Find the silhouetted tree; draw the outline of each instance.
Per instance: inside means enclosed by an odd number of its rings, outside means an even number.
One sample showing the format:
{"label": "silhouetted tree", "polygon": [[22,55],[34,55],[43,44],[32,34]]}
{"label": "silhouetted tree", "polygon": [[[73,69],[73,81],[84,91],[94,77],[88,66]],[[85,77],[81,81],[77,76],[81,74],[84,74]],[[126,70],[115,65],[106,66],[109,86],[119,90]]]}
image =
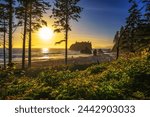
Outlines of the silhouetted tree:
{"label": "silhouetted tree", "polygon": [[[140,0],[145,4],[139,9],[138,5],[135,0],[129,0],[129,3],[131,3],[131,6],[129,10],[129,14],[130,14],[128,18],[127,17],[126,25],[124,27],[123,31],[120,32],[119,37],[118,39],[118,36],[115,36],[115,43],[113,49],[114,51],[117,47],[117,40],[120,40],[120,45],[119,43],[120,50],[124,51],[127,50],[129,52],[134,52],[139,51],[145,48],[150,47],[150,0]],[[143,17],[141,13],[140,11],[146,6],[146,11],[142,13],[144,13]]]}
{"label": "silhouetted tree", "polygon": [[119,56],[120,44],[120,39],[121,39],[119,35],[119,31],[117,31],[114,38],[113,42],[115,43],[113,49],[113,51],[116,51],[116,58],[117,60]]}
{"label": "silhouetted tree", "polygon": [[135,36],[137,29],[141,23],[141,14],[139,10],[138,11],[138,6],[135,0],[129,0],[129,1],[131,4],[131,8],[128,10],[130,15],[129,16],[127,19],[126,24],[128,27],[127,26],[128,34],[128,38],[126,38],[128,41],[129,47],[128,47],[130,52],[135,52],[136,50],[137,43],[138,41],[136,37],[135,39]]}
{"label": "silhouetted tree", "polygon": [[43,26],[41,25],[47,25],[46,21],[41,18],[43,18],[43,14],[47,12],[45,11],[48,10],[50,6],[48,2],[46,2],[43,0],[18,0],[20,3],[19,7],[17,9],[17,18],[23,21],[24,22],[24,26],[23,41],[23,46],[22,63],[22,67],[24,70],[25,64],[25,51],[26,43],[27,33],[29,37],[28,40],[29,38],[28,47],[28,67],[31,67],[31,53],[32,37],[32,32],[35,30],[37,30]]}
{"label": "silhouetted tree", "polygon": [[142,2],[146,4],[146,11],[144,15],[146,17],[146,21],[149,25],[150,23],[150,0],[142,0]]}
{"label": "silhouetted tree", "polygon": [[0,3],[0,32],[3,33],[3,55],[4,65],[4,69],[6,69],[6,35],[8,23],[8,12],[6,8],[8,6],[2,3]]}
{"label": "silhouetted tree", "polygon": [[145,9],[144,17],[145,17],[144,21],[145,21],[143,25],[141,31],[140,29],[140,34],[139,34],[143,39],[144,40],[140,40],[144,43],[143,45],[145,46],[146,44],[146,48],[147,46],[150,47],[150,0],[142,0],[146,8]]}
{"label": "silhouetted tree", "polygon": [[13,20],[14,8],[15,0],[3,0],[6,4],[7,5],[8,13],[8,19],[9,19],[8,23],[9,29],[8,36],[9,40],[8,38],[9,42],[8,43],[9,57],[8,65],[11,66],[12,66],[12,41],[13,27],[13,23],[14,25]]}
{"label": "silhouetted tree", "polygon": [[120,31],[117,31],[115,35],[114,40],[113,39],[114,45],[112,51],[115,51],[116,53],[116,59],[118,59],[120,55],[120,53],[125,51],[129,51],[128,48],[129,47],[128,44],[128,40],[127,39],[129,34],[127,28],[128,30],[128,26],[124,27],[122,26],[120,29]]}
{"label": "silhouetted tree", "polygon": [[[143,4],[142,10],[145,6],[146,7],[145,10],[145,12],[141,20],[140,16],[138,17],[136,17],[135,24],[137,24],[135,28],[134,26],[134,30],[132,39],[135,40],[136,43],[132,45],[134,45],[134,51],[139,51],[149,46],[150,42],[150,0],[143,0],[144,6]],[[140,23],[137,23],[138,22]]]}
{"label": "silhouetted tree", "polygon": [[22,51],[22,69],[26,68],[25,67],[25,54],[26,42],[27,28],[28,14],[28,5],[30,0],[17,0],[20,4],[19,3],[19,7],[16,8],[16,12],[17,18],[23,22],[24,31],[23,32],[23,36]]}
{"label": "silhouetted tree", "polygon": [[46,13],[46,9],[47,11],[50,7],[50,4],[47,2],[43,0],[30,0],[29,5],[29,25],[28,23],[29,27],[28,25],[29,39],[29,43],[28,50],[29,48],[28,53],[28,67],[31,67],[31,52],[32,46],[31,48],[32,44],[32,32],[35,30],[37,30],[43,26],[41,25],[46,25],[47,27],[47,23],[44,19],[43,21],[43,14]]}
{"label": "silhouetted tree", "polygon": [[54,21],[55,19],[54,24],[55,28],[58,28],[54,31],[59,32],[60,32],[64,31],[65,33],[65,64],[67,64],[68,58],[68,32],[71,31],[70,22],[72,20],[78,21],[78,20],[80,17],[80,13],[82,10],[83,9],[79,6],[77,6],[77,5],[80,0],[55,0],[53,11],[52,14],[53,12]]}

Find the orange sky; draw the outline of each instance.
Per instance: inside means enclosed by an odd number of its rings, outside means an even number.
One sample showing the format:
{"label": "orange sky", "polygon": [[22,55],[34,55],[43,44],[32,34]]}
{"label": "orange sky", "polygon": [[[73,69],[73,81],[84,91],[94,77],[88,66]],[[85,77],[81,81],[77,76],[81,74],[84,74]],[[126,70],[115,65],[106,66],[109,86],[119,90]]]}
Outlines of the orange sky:
{"label": "orange sky", "polygon": [[[82,26],[80,33],[78,33],[79,22],[74,22],[72,26],[72,31],[70,32],[69,33],[68,47],[71,47],[69,46],[77,41],[79,42],[82,41],[88,41],[92,42],[93,49],[94,48],[111,48],[113,44],[112,41],[113,40],[109,38],[111,37],[104,37],[95,35],[91,33],[92,34],[85,34],[81,32],[87,29],[83,27]],[[57,42],[65,38],[63,33],[55,33],[53,37],[51,39],[47,40],[43,40],[39,35],[39,31],[37,31],[32,34],[32,48],[63,48],[65,47],[65,43],[64,42],[58,45],[55,45],[55,42]],[[20,26],[14,34],[13,37],[13,47],[16,48],[21,48],[22,46],[22,36],[21,32],[23,32],[23,28],[21,27]],[[48,27],[54,30],[54,28],[52,26],[53,22],[52,19],[49,19],[48,16],[45,16],[45,19],[48,23]],[[28,43],[25,45],[28,46]]]}
{"label": "orange sky", "polygon": [[[108,48],[112,47],[112,45],[113,43],[109,40],[104,37],[93,37],[83,36],[79,34],[74,34],[71,32],[70,31],[68,43],[69,46],[77,41],[79,42],[82,41],[88,41],[92,42],[93,49],[94,48]],[[33,41],[32,42],[32,47],[35,48],[63,48],[65,47],[64,43],[58,44],[60,45],[55,45],[55,42],[59,41],[63,39],[64,39],[64,34],[62,33],[55,33],[53,37],[52,38],[48,40],[44,40],[39,36],[39,32],[38,31],[32,34],[32,36]],[[13,40],[13,46],[14,48],[18,48],[22,47],[22,43],[21,34],[20,35],[17,31],[17,33],[15,33]]]}

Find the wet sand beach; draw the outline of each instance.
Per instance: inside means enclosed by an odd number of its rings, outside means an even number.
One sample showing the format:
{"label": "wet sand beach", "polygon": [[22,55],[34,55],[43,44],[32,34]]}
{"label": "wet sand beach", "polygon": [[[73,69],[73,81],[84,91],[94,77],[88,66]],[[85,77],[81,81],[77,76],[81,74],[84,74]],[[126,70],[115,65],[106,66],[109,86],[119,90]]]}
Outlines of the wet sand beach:
{"label": "wet sand beach", "polygon": [[[68,65],[77,64],[93,64],[97,63],[108,62],[113,60],[113,56],[112,58],[111,56],[104,54],[96,56],[82,57],[72,58],[68,58]],[[50,60],[42,61],[33,61],[32,63],[32,67],[44,67],[55,66],[64,65],[64,59],[48,59]]]}

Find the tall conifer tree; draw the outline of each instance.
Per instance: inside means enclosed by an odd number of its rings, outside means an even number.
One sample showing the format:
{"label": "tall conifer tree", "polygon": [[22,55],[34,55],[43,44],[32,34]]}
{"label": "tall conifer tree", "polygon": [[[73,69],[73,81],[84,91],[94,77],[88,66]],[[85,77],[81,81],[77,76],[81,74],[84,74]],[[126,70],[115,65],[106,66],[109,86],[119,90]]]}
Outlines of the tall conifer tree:
{"label": "tall conifer tree", "polygon": [[8,34],[8,51],[9,55],[8,62],[8,66],[12,67],[12,41],[13,35],[12,37],[13,31],[13,26],[14,22],[13,22],[14,8],[15,0],[2,0],[6,3],[8,10],[8,20],[9,18],[8,25],[9,29]]}
{"label": "tall conifer tree", "polygon": [[17,12],[17,18],[22,20],[24,23],[23,27],[24,25],[23,41],[23,46],[22,63],[22,67],[24,70],[25,64],[25,51],[26,43],[27,33],[28,35],[28,67],[31,67],[31,53],[32,37],[32,32],[35,30],[37,30],[43,26],[41,25],[47,25],[47,23],[44,19],[43,21],[43,14],[47,12],[45,11],[48,10],[50,6],[48,2],[46,2],[43,0],[17,0],[19,1],[21,5],[19,5]]}
{"label": "tall conifer tree", "polygon": [[79,21],[77,20],[80,18],[80,14],[82,10],[82,8],[81,7],[77,5],[80,0],[55,0],[53,11],[53,15],[51,16],[53,16],[55,20],[54,23],[54,27],[57,29],[54,31],[58,32],[62,32],[62,30],[65,34],[65,40],[61,41],[63,40],[59,41],[61,42],[65,41],[65,64],[67,64],[68,58],[68,34],[70,30],[71,32],[71,28],[70,24],[71,20]]}
{"label": "tall conifer tree", "polygon": [[31,56],[32,46],[32,31],[33,33],[36,29],[37,30],[43,26],[41,25],[43,25],[47,26],[47,22],[44,20],[43,19],[43,14],[46,13],[47,9],[48,11],[51,5],[49,4],[50,3],[43,0],[30,0],[29,5],[29,19],[28,26],[29,38],[28,53],[28,66],[30,69],[31,65],[31,58],[32,54]]}
{"label": "tall conifer tree", "polygon": [[126,38],[128,42],[128,47],[130,52],[134,52],[137,50],[135,49],[138,41],[136,37],[135,39],[135,34],[137,30],[136,30],[141,23],[141,14],[139,10],[138,9],[138,5],[135,0],[129,0],[129,1],[131,4],[131,8],[128,10],[130,15],[129,16],[127,19],[126,24],[128,27],[127,26],[128,33],[128,37]]}
{"label": "tall conifer tree", "polygon": [[4,69],[6,69],[6,37],[7,33],[8,19],[8,12],[7,5],[2,3],[0,3],[0,33],[2,33],[3,37],[3,55]]}
{"label": "tall conifer tree", "polygon": [[27,27],[28,15],[28,11],[29,1],[31,0],[18,0],[19,4],[20,3],[19,7],[16,8],[16,12],[17,18],[23,22],[23,26],[24,30],[23,28],[24,32],[23,30],[23,35],[22,50],[22,69],[26,68],[25,67],[25,53],[26,43],[27,31]]}

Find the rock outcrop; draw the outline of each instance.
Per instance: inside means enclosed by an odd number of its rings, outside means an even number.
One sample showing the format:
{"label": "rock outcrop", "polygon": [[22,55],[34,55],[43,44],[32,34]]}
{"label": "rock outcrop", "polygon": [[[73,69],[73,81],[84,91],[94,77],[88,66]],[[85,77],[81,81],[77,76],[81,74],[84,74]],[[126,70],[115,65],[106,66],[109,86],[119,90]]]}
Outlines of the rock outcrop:
{"label": "rock outcrop", "polygon": [[76,43],[71,45],[70,48],[70,50],[76,51],[80,51],[81,53],[88,54],[92,54],[92,46],[91,42],[76,42]]}

